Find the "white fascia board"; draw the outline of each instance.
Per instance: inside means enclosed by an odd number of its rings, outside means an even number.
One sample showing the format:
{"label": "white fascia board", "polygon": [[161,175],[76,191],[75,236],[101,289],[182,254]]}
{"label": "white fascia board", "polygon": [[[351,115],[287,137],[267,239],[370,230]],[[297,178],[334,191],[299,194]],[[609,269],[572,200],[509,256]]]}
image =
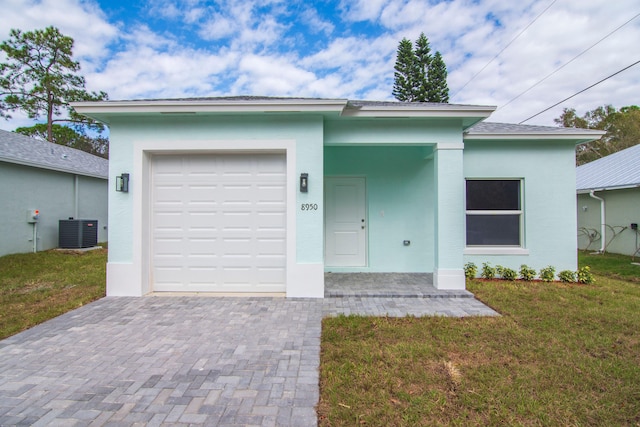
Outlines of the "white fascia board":
{"label": "white fascia board", "polygon": [[70,105],[79,113],[90,115],[94,114],[103,115],[129,113],[184,114],[209,113],[242,113],[253,112],[257,113],[268,112],[330,112],[341,113],[347,103],[347,99],[313,100],[298,99],[258,100],[214,100],[202,99],[204,100],[142,100],[120,101],[75,102]]}
{"label": "white fascia board", "polygon": [[542,132],[520,133],[489,133],[473,134],[465,133],[463,136],[463,141],[476,140],[480,141],[485,140],[529,140],[533,139],[540,140],[569,140],[576,141],[575,144],[580,144],[593,141],[601,138],[606,132],[593,130],[593,131],[574,133],[564,133],[550,132],[546,133]]}
{"label": "white fascia board", "polygon": [[341,115],[345,117],[373,117],[384,118],[413,117],[454,118],[477,118],[479,121],[490,116],[496,108],[495,106],[478,106],[456,105],[431,105],[426,103],[421,105],[415,103],[404,105],[365,105],[354,108],[345,108]]}

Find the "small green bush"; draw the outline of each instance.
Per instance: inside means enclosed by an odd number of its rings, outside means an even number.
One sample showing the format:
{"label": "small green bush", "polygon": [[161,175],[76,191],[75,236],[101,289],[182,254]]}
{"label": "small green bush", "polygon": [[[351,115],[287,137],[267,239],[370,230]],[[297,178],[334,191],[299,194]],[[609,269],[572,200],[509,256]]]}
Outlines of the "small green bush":
{"label": "small green bush", "polygon": [[504,280],[513,281],[517,279],[517,272],[514,270],[510,268],[499,266],[497,267],[499,276]]}
{"label": "small green bush", "polygon": [[575,283],[576,281],[576,272],[569,270],[564,270],[558,273],[558,277],[562,282],[571,283]]}
{"label": "small green bush", "polygon": [[524,264],[522,264],[519,271],[521,279],[527,281],[531,281],[535,279],[536,275],[536,270]]}
{"label": "small green bush", "polygon": [[577,274],[577,282],[579,283],[586,284],[590,284],[595,283],[595,279],[593,275],[590,270],[590,266],[585,266],[578,269]]}
{"label": "small green bush", "polygon": [[496,268],[491,266],[490,263],[486,262],[482,264],[482,268],[481,277],[485,279],[491,279],[495,278],[497,272]]}
{"label": "small green bush", "polygon": [[465,277],[469,279],[474,279],[477,275],[478,270],[477,266],[473,263],[469,262],[464,265],[464,269]]}
{"label": "small green bush", "polygon": [[555,278],[555,268],[551,266],[548,266],[540,270],[539,275],[541,280],[546,282],[550,282],[554,280]]}

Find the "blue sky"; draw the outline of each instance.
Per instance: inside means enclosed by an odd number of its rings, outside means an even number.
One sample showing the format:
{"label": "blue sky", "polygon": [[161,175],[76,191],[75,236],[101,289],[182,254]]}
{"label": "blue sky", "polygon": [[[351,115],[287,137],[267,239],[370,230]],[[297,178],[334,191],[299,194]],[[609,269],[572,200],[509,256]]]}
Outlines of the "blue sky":
{"label": "blue sky", "polygon": [[[433,50],[440,50],[448,67],[451,103],[499,106],[489,120],[517,123],[640,59],[640,8],[637,0],[447,0],[337,0],[317,1],[285,0],[130,0],[0,0],[0,38],[6,39],[11,28],[30,30],[53,25],[75,39],[75,56],[80,62],[90,90],[105,90],[112,99],[168,98],[202,96],[252,95],[391,100],[396,46],[404,36],[414,41],[422,31],[428,36]],[[640,64],[526,123],[552,125],[564,107],[575,108],[580,114],[604,104],[620,106],[640,104]],[[17,112],[11,121],[0,121],[0,128],[11,130],[30,122]]]}

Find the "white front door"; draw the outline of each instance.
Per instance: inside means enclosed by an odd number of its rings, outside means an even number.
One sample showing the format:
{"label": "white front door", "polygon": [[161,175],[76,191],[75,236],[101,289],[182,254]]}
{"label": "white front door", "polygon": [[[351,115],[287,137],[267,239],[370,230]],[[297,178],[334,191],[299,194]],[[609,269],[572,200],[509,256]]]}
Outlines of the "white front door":
{"label": "white front door", "polygon": [[365,177],[327,177],[325,181],[325,266],[365,267],[367,262],[366,251],[367,244],[366,240],[367,232],[365,198]]}

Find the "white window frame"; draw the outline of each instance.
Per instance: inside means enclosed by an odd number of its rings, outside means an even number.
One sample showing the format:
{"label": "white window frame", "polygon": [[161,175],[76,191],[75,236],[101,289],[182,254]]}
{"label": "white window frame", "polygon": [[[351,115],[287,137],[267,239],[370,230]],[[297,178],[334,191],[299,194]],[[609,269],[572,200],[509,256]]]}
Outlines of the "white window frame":
{"label": "white window frame", "polygon": [[[524,218],[525,214],[524,203],[524,178],[465,178],[465,245],[464,254],[469,255],[528,255],[529,251],[525,247],[525,237]],[[470,215],[519,215],[519,235],[520,245],[468,245],[466,241],[466,218]],[[520,209],[516,210],[466,210],[466,183],[469,181],[518,181],[519,185]]]}

